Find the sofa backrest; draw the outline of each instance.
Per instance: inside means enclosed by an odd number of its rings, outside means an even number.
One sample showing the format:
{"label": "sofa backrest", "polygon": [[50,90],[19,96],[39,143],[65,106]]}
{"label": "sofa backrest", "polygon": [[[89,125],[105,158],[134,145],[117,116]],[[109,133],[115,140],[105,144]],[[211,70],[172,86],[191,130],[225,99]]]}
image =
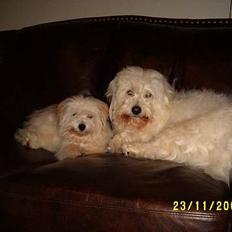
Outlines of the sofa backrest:
{"label": "sofa backrest", "polygon": [[66,97],[88,90],[95,96],[105,100],[104,94],[109,83],[120,69],[129,65],[136,65],[156,69],[164,74],[171,83],[175,83],[176,89],[209,88],[221,92],[229,93],[232,89],[232,21],[223,19],[201,20],[166,19],[134,16],[117,16],[115,17],[106,17],[82,19],[45,24],[14,31],[0,33],[0,75],[2,80],[1,117],[11,132],[19,126],[27,114],[34,110],[60,101]]}

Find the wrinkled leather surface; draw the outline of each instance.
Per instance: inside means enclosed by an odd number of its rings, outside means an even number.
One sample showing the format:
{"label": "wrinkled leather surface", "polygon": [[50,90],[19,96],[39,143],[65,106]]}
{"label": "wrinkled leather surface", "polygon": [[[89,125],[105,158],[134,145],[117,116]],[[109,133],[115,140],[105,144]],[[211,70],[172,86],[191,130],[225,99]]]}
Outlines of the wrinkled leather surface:
{"label": "wrinkled leather surface", "polygon": [[58,102],[66,97],[89,89],[94,96],[106,100],[104,94],[108,84],[119,70],[126,65],[136,65],[160,70],[177,89],[211,88],[219,92],[230,93],[232,88],[232,23],[219,20],[210,24],[205,21],[188,21],[182,25],[180,21],[163,19],[159,22],[152,18],[144,18],[140,21],[126,17],[100,19],[102,18],[78,20],[46,24],[15,31],[0,32],[0,74],[2,81],[0,104],[1,133],[0,172],[0,231],[149,231],[225,231],[229,228],[231,212],[201,211],[172,211],[172,201],[198,201],[226,200],[230,199],[229,189],[224,183],[214,180],[200,171],[169,162],[131,159],[120,155],[103,155],[81,157],[71,161],[55,162],[53,154],[40,150],[28,150],[14,143],[13,133],[22,123],[26,116],[33,110]]}
{"label": "wrinkled leather surface", "polygon": [[199,201],[226,200],[228,193],[225,185],[212,179],[199,171],[170,162],[161,161],[139,160],[124,157],[120,155],[107,155],[101,155],[81,157],[75,160],[68,160],[46,165],[30,170],[7,176],[0,183],[0,199],[5,199],[1,203],[2,210],[10,216],[11,222],[24,231],[42,230],[44,226],[48,229],[45,225],[53,226],[58,231],[131,231],[170,231],[171,227],[178,231],[226,231],[227,226],[228,214],[214,211],[206,212],[193,209],[189,211],[173,211],[173,201]]}

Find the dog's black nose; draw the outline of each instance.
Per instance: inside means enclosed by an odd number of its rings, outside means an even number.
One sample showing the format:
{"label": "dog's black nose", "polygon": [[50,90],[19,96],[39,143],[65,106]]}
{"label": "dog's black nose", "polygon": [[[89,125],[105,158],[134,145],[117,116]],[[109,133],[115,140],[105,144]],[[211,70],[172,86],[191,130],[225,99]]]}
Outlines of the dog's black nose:
{"label": "dog's black nose", "polygon": [[80,131],[84,131],[86,127],[86,125],[82,123],[78,125],[78,127]]}
{"label": "dog's black nose", "polygon": [[139,115],[140,114],[142,110],[140,106],[136,105],[132,107],[132,113],[135,115]]}

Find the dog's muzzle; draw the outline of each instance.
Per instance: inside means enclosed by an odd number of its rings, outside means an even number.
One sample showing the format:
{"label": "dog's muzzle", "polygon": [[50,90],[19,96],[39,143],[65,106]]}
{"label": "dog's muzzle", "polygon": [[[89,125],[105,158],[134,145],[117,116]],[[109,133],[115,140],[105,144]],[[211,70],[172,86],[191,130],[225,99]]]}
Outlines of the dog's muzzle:
{"label": "dog's muzzle", "polygon": [[132,111],[133,115],[137,115],[136,116],[140,114],[142,111],[141,107],[139,105],[134,105],[131,109],[131,113]]}

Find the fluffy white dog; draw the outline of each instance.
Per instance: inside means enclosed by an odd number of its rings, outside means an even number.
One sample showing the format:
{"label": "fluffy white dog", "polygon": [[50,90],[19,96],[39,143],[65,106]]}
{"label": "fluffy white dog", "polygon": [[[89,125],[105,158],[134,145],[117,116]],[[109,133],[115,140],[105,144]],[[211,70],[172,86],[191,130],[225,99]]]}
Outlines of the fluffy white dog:
{"label": "fluffy white dog", "polygon": [[119,72],[109,86],[106,95],[111,99],[111,103],[109,113],[113,125],[114,135],[109,145],[110,152],[122,152],[126,155],[154,159],[172,160],[180,163],[184,163],[195,167],[199,167],[216,179],[222,180],[229,183],[229,175],[231,166],[232,148],[232,105],[230,101],[226,96],[209,91],[193,91],[177,93],[173,89],[162,74],[154,70],[137,67],[128,67]]}
{"label": "fluffy white dog", "polygon": [[30,116],[28,121],[26,121],[23,129],[18,129],[15,134],[15,137],[18,142],[33,149],[42,148],[56,153],[56,159],[61,160],[67,158],[74,158],[83,154],[101,153],[106,151],[111,135],[111,129],[108,120],[108,106],[104,102],[92,97],[75,96],[65,100],[57,105],[53,105],[35,112]]}

